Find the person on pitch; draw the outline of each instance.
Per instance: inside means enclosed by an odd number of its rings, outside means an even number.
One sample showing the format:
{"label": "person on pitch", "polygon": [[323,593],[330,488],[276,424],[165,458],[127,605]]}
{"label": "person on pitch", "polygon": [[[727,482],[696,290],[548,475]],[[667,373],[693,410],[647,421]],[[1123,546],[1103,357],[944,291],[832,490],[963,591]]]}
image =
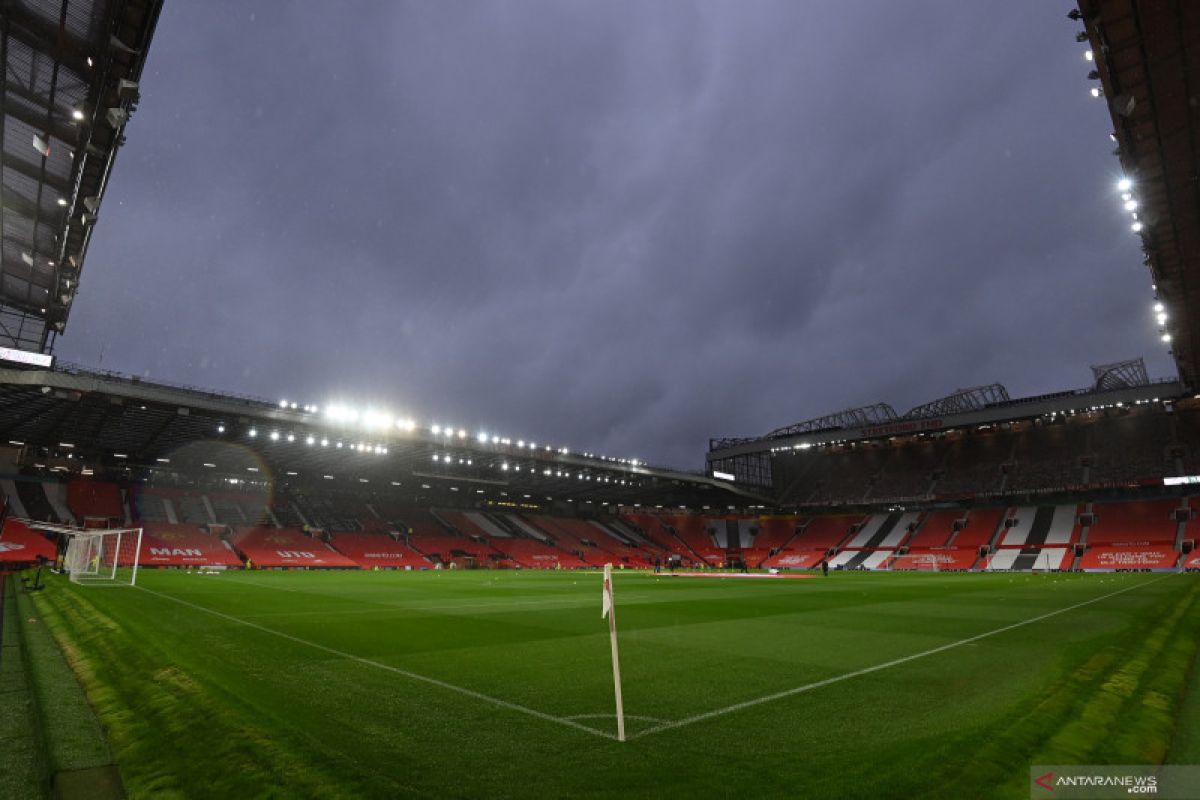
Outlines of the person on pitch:
{"label": "person on pitch", "polygon": [[820,565],[823,575],[823,576],[827,577],[829,573],[829,564],[827,558],[822,558]]}

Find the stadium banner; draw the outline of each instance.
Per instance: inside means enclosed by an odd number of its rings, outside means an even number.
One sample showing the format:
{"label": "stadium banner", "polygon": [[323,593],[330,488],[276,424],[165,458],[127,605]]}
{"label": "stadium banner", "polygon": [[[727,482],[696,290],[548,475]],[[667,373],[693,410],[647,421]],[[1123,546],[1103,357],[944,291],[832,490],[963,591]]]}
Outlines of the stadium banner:
{"label": "stadium banner", "polygon": [[1163,800],[1179,800],[1200,797],[1200,765],[1035,765],[1030,768],[1030,796],[1032,800],[1084,798],[1100,800],[1107,798],[1151,797]]}

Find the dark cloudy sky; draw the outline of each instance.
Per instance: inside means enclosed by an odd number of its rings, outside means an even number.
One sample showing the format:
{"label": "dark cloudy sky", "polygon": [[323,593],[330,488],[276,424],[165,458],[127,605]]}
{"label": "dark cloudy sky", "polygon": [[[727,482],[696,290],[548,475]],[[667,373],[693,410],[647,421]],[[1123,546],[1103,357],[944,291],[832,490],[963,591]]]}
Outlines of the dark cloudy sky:
{"label": "dark cloudy sky", "polygon": [[999,381],[1017,395],[1085,386],[1091,364],[1145,354],[1153,375],[1174,374],[1152,320],[1150,282],[1113,187],[1117,173],[1103,101],[1093,100],[1067,2],[703,1],[275,2],[168,0],[149,55],[142,98],[110,184],[60,357],[155,378],[302,402],[385,405],[397,414],[687,468],[699,468],[709,435],[746,435],[853,405],[885,400],[901,411],[959,387]]}

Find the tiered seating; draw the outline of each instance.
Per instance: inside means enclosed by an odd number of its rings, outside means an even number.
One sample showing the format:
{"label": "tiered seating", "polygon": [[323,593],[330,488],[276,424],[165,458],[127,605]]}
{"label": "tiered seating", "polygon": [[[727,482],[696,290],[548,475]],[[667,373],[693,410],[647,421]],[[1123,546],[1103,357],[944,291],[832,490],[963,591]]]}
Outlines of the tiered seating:
{"label": "tiered seating", "polygon": [[0,536],[0,563],[9,566],[36,563],[39,557],[54,560],[56,553],[55,545],[47,536],[26,526],[24,522],[11,518],[5,521]]}
{"label": "tiered seating", "polygon": [[794,540],[789,549],[800,550],[810,550],[814,549],[825,551],[840,544],[848,535],[850,526],[862,522],[864,517],[858,515],[837,515],[829,516],[815,517]]}
{"label": "tiered seating", "polygon": [[403,526],[402,532],[407,529],[413,536],[446,536],[451,532],[427,509],[415,506],[404,506],[393,509],[395,516],[388,516],[389,520]]}
{"label": "tiered seating", "polygon": [[954,534],[954,524],[965,516],[966,511],[960,510],[938,511],[928,514],[920,527],[908,544],[910,549],[924,549],[941,547],[945,545]]}
{"label": "tiered seating", "polygon": [[1084,570],[1167,569],[1175,566],[1179,558],[1179,553],[1175,546],[1178,524],[1174,517],[1175,509],[1179,507],[1178,499],[1094,504],[1095,519],[1088,532],[1087,548],[1078,565]]}
{"label": "tiered seating", "polygon": [[882,473],[877,481],[871,487],[870,498],[874,501],[917,497],[927,495],[931,482],[931,475],[939,465],[943,456],[941,449],[932,441],[919,441],[894,448],[884,463]]}
{"label": "tiered seating", "polygon": [[446,533],[439,535],[411,535],[410,540],[411,546],[420,553],[429,556],[435,556],[444,563],[469,558],[484,563],[496,553],[488,544],[479,543],[467,538]]}
{"label": "tiered seating", "polygon": [[1179,501],[1175,499],[1168,500],[1094,504],[1093,509],[1095,520],[1089,530],[1087,542],[1089,546],[1106,545],[1174,544],[1177,531],[1177,523],[1173,516],[1174,510],[1179,507]]}
{"label": "tiered seating", "polygon": [[794,569],[806,569],[816,567],[824,556],[824,551],[818,550],[795,550],[786,548],[763,560],[760,565],[763,568]]}
{"label": "tiered seating", "polygon": [[308,536],[297,530],[256,527],[239,531],[233,538],[233,545],[257,567],[349,568],[357,568],[357,564],[323,542]]}
{"label": "tiered seating", "polygon": [[242,566],[242,561],[217,537],[194,525],[162,523],[145,523],[138,563],[143,566],[222,566],[237,567]]}
{"label": "tiered seating", "polygon": [[505,555],[523,567],[532,568],[550,569],[559,567],[572,568],[589,566],[586,562],[576,556],[547,544],[530,539],[513,538],[501,540],[494,540],[493,544]]}
{"label": "tiered seating", "polygon": [[67,488],[67,502],[68,506],[77,519],[99,518],[108,521],[124,522],[124,513],[120,489],[116,484],[100,481],[76,479],[69,482]]}
{"label": "tiered seating", "polygon": [[584,520],[577,519],[537,516],[529,518],[553,536],[559,547],[574,553],[590,565],[601,566],[605,563],[623,564],[635,568],[650,567],[651,563],[646,554],[614,539],[596,526]]}
{"label": "tiered seating", "polygon": [[1179,558],[1179,552],[1172,547],[1147,545],[1137,546],[1129,546],[1113,547],[1107,546],[1089,547],[1080,559],[1079,568],[1085,571],[1102,571],[1167,569],[1174,568]]}
{"label": "tiered seating", "polygon": [[1173,459],[1168,457],[1171,438],[1170,418],[1160,413],[1132,413],[1128,416],[1113,418],[1106,422],[1101,430],[1099,426],[1093,431],[1092,450],[1094,457],[1089,476],[1089,483],[1125,482],[1148,478],[1153,479],[1175,474]]}
{"label": "tiered seating", "polygon": [[971,569],[978,558],[977,548],[949,547],[927,547],[910,549],[907,554],[899,556],[892,560],[889,568],[895,571],[933,571],[935,561],[937,571],[959,571]]}
{"label": "tiered seating", "polygon": [[713,541],[707,530],[707,521],[703,517],[681,514],[661,515],[660,520],[661,524],[669,526],[675,534],[690,550],[696,556],[711,566],[719,566],[725,562],[726,554],[723,548],[718,547]]}
{"label": "tiered seating", "polygon": [[[253,524],[245,515],[238,503],[229,495],[221,494],[211,494],[209,498],[217,522],[228,525],[240,525]],[[195,508],[195,503],[189,500],[188,504],[189,508],[188,515],[198,515],[203,511]],[[182,519],[184,515],[181,508],[182,502],[178,498],[175,502],[177,515]]]}
{"label": "tiered seating", "polygon": [[662,525],[661,519],[657,515],[646,513],[629,513],[621,515],[622,520],[627,524],[640,531],[647,540],[661,547],[664,551],[669,553],[680,554],[680,545]]}
{"label": "tiered seating", "polygon": [[1184,558],[1183,568],[1190,571],[1193,570],[1200,570],[1200,550],[1195,550]]}
{"label": "tiered seating", "polygon": [[1073,552],[1070,548],[1034,546],[1030,547],[1002,547],[984,559],[981,568],[989,570],[1056,570],[1069,568],[1073,560]]}
{"label": "tiered seating", "polygon": [[167,509],[168,496],[159,490],[142,487],[135,487],[131,492],[131,508],[134,519],[146,522],[171,522]]}
{"label": "tiered seating", "polygon": [[464,512],[439,509],[436,514],[464,535],[469,536],[489,537],[493,535],[493,531],[486,530],[470,516]]}
{"label": "tiered seating", "polygon": [[846,539],[851,525],[861,522],[863,518],[857,515],[817,516],[786,546],[761,562],[763,568],[778,568],[799,569],[810,568],[818,565],[826,552]]}
{"label": "tiered seating", "polygon": [[341,532],[331,534],[331,542],[334,548],[366,570],[374,567],[389,568],[398,568],[411,567],[415,569],[429,568],[432,564],[417,551],[385,534],[377,533]]}
{"label": "tiered seating", "polygon": [[[174,502],[176,514],[179,522],[199,524],[206,524],[213,521],[201,495],[185,492],[177,495]],[[240,516],[231,516],[228,520],[222,519],[216,520],[227,524],[255,524],[260,520],[254,516],[238,515]]]}
{"label": "tiered seating", "polygon": [[1032,424],[1017,436],[1016,468],[1010,475],[1006,490],[1023,491],[1077,485],[1083,480],[1080,458],[1084,451],[1087,427],[1081,423]]}
{"label": "tiered seating", "polygon": [[988,509],[972,509],[967,515],[966,526],[952,539],[952,544],[960,549],[978,548],[989,543],[1001,522],[1009,513],[1008,509],[1002,508],[990,508]]}
{"label": "tiered seating", "polygon": [[989,493],[999,489],[1001,478],[1000,466],[1011,450],[1011,438],[1005,433],[988,433],[947,438],[949,442],[939,479],[933,489],[935,496],[951,498],[972,496]]}
{"label": "tiered seating", "polygon": [[794,538],[800,519],[790,517],[761,517],[754,521],[758,529],[758,533],[754,538],[752,546],[742,548],[742,558],[748,567],[756,568],[762,565],[764,561],[772,555],[772,551],[778,550]]}

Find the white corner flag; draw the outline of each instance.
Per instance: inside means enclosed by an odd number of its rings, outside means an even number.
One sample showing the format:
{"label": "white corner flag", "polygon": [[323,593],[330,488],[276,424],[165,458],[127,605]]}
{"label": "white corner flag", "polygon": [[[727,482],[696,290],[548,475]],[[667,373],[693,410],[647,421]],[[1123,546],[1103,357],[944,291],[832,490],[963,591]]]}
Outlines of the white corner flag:
{"label": "white corner flag", "polygon": [[618,735],[618,741],[625,741],[625,723],[624,719],[618,651],[612,579],[612,566],[609,562],[604,568],[603,596],[602,601],[602,618],[607,617],[609,622],[615,701]]}

